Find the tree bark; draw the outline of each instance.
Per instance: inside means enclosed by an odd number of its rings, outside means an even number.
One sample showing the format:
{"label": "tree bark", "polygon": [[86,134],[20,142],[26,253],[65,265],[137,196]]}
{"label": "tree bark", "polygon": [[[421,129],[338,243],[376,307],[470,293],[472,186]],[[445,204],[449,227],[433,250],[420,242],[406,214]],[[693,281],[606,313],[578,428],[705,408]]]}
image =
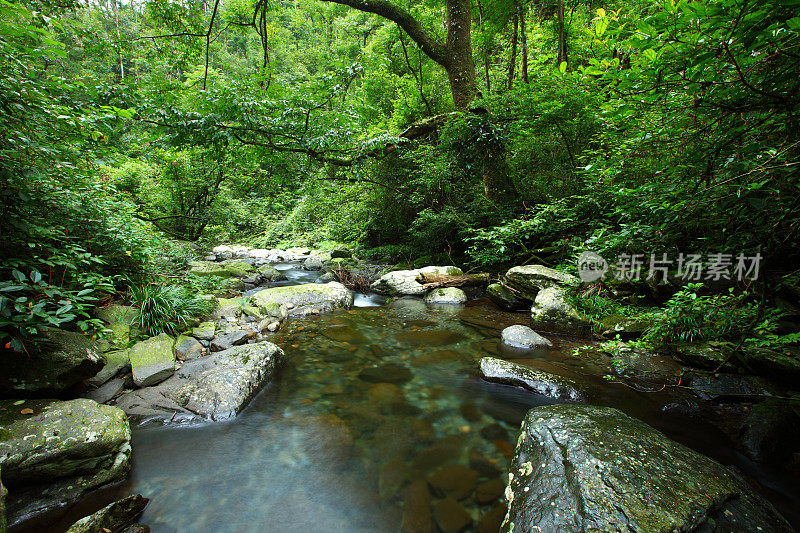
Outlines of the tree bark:
{"label": "tree bark", "polygon": [[558,0],[557,8],[558,26],[558,35],[557,66],[560,66],[563,62],[567,62],[567,51],[566,34],[564,18],[564,7],[563,0]]}
{"label": "tree bark", "polygon": [[515,71],[517,50],[518,28],[518,16],[516,12],[513,16],[513,32],[512,41],[511,56],[508,71],[508,81],[507,86],[509,90],[513,88],[513,82]]}
{"label": "tree bark", "polygon": [[521,67],[523,80],[526,84],[529,83],[528,74],[528,58],[527,41],[525,15],[525,5],[519,5],[518,7],[522,53],[522,65]]}

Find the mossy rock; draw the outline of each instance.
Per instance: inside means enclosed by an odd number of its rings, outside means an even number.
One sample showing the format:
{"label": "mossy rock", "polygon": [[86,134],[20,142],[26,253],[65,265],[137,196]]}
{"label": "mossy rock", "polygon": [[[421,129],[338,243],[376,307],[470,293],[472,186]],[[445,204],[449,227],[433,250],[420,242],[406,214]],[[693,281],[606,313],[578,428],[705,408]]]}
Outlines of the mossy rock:
{"label": "mossy rock", "polygon": [[560,333],[581,335],[590,332],[590,320],[577,311],[566,299],[564,290],[557,287],[548,287],[539,291],[531,308],[531,317],[532,327],[536,330],[542,330]]}
{"label": "mossy rock", "polygon": [[128,349],[111,351],[104,354],[105,362],[104,368],[89,380],[89,384],[98,387],[107,382],[125,368],[130,366],[130,358]]}
{"label": "mossy rock", "polygon": [[306,284],[273,288],[260,291],[253,296],[254,304],[260,308],[265,315],[269,313],[270,306],[276,304],[285,306],[289,311],[289,315],[301,315],[307,311],[315,310],[320,313],[333,311],[337,309],[349,309],[353,303],[353,295],[345,286],[337,282],[331,282],[326,284]]}
{"label": "mossy rock", "polygon": [[448,275],[462,275],[464,271],[454,266],[426,266],[428,267],[410,270],[397,270],[389,272],[383,275],[371,285],[371,290],[379,294],[390,296],[401,296],[405,295],[420,296],[428,291],[416,279],[419,274],[426,273]]}
{"label": "mossy rock", "polygon": [[199,340],[204,340],[209,341],[213,338],[215,334],[216,326],[213,321],[208,321],[203,323],[191,329],[191,335]]}
{"label": "mossy rock", "polygon": [[791,385],[796,386],[800,385],[800,361],[796,358],[777,351],[763,348],[755,348],[746,350],[745,355],[748,367],[758,374],[769,378],[778,380]]}
{"label": "mossy rock", "polygon": [[506,287],[499,283],[494,283],[487,286],[486,291],[486,296],[500,308],[512,311],[520,310],[530,306],[532,302],[517,296]]}
{"label": "mossy rock", "polygon": [[262,265],[256,270],[262,277],[268,281],[279,281],[287,279],[286,275],[282,272],[270,265]]}
{"label": "mossy rock", "polygon": [[227,270],[223,264],[209,261],[189,261],[189,273],[201,277],[210,277],[214,276],[222,278],[227,278],[233,275],[231,271]]}
{"label": "mossy rock", "polygon": [[134,307],[116,304],[110,304],[105,307],[95,309],[95,315],[102,320],[109,324],[122,323],[132,324],[138,316],[138,310]]}
{"label": "mossy rock", "polygon": [[134,382],[141,387],[151,386],[158,383],[171,376],[175,369],[175,357],[173,349],[175,340],[163,332],[159,335],[140,342],[131,347],[129,353]]}
{"label": "mossy rock", "polygon": [[554,287],[563,289],[579,285],[580,281],[577,277],[540,265],[526,265],[510,268],[503,279],[503,283],[507,286],[516,290],[520,297],[533,301],[541,290]]}
{"label": "mossy rock", "polygon": [[249,277],[257,271],[254,266],[244,261],[233,259],[229,259],[220,263],[228,273],[229,272],[233,277],[242,278]]}

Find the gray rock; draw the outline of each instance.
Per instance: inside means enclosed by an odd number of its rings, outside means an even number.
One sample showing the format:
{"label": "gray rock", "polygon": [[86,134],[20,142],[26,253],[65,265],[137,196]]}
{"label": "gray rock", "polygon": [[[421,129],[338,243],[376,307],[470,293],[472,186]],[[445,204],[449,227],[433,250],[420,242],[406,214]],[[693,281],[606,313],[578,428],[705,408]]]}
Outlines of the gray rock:
{"label": "gray rock", "polygon": [[499,283],[494,283],[487,286],[486,291],[486,296],[500,308],[512,311],[520,310],[530,306],[532,300],[527,300],[516,295],[513,292],[503,285]]}
{"label": "gray rock", "polygon": [[727,343],[705,343],[701,344],[682,345],[677,348],[675,355],[677,359],[689,365],[711,370],[715,370],[719,368],[726,370],[735,370],[730,358],[733,347]]}
{"label": "gray rock", "polygon": [[105,307],[95,309],[95,315],[102,320],[109,324],[122,323],[132,324],[138,316],[138,312],[136,308],[129,306],[125,306],[117,304],[110,304]]}
{"label": "gray rock", "polygon": [[175,368],[174,339],[164,333],[135,344],[129,351],[129,355],[132,369],[134,382],[137,386],[144,387],[150,386],[162,381],[172,375]]}
{"label": "gray rock", "polygon": [[98,387],[105,383],[122,371],[130,368],[130,362],[129,349],[107,352],[104,354],[105,364],[101,371],[89,380],[89,384],[93,386]]}
{"label": "gray rock", "polygon": [[539,291],[531,308],[531,320],[534,328],[552,332],[578,334],[587,333],[591,327],[588,319],[579,313],[566,300],[564,290],[556,287],[548,287]]}
{"label": "gray rock", "polygon": [[172,377],[157,386],[130,392],[119,398],[116,404],[132,417],[142,421],[158,419],[164,422],[188,420],[222,420],[233,417],[241,411],[258,391],[271,380],[285,359],[283,351],[272,343],[262,342],[235,347],[185,363]]}
{"label": "gray rock", "polygon": [[248,340],[248,336],[246,332],[242,330],[238,330],[233,332],[215,337],[211,342],[210,349],[215,352],[229,349],[233,347],[245,344]]}
{"label": "gray rock", "polygon": [[771,505],[753,491],[743,480],[715,461],[669,439],[659,432],[615,409],[604,407],[565,405],[552,405],[531,409],[523,421],[506,491],[508,512],[502,527],[503,532],[564,531],[712,531],[716,532],[751,531],[789,532],[793,529]]}
{"label": "gray rock", "polygon": [[680,383],[684,368],[670,357],[634,349],[627,345],[609,342],[602,345],[603,351],[611,357],[611,363],[613,371],[617,376],[643,385],[652,384],[660,387],[665,384],[676,385]]}
{"label": "gray rock", "polygon": [[263,265],[256,270],[261,275],[262,279],[272,282],[277,281],[285,280],[287,279],[286,275],[282,272],[269,265]]}
{"label": "gray rock", "polygon": [[254,305],[262,309],[262,314],[273,316],[272,310],[276,304],[283,306],[288,309],[288,313],[293,316],[303,316],[314,309],[318,313],[331,312],[338,309],[349,309],[353,303],[353,293],[339,282],[331,282],[324,284],[306,284],[266,289],[258,292],[253,297]]}
{"label": "gray rock", "polygon": [[766,380],[757,376],[729,374],[725,373],[715,374],[699,373],[691,371],[684,374],[680,384],[687,386],[698,396],[703,399],[715,402],[727,402],[750,401],[767,396],[779,396],[782,391]]}
{"label": "gray rock", "polygon": [[483,378],[488,381],[506,384],[521,386],[536,393],[559,400],[583,401],[585,397],[577,384],[570,379],[533,368],[500,359],[489,357],[483,357],[480,361],[480,370]]}
{"label": "gray rock", "polygon": [[449,275],[462,275],[463,273],[459,268],[452,266],[429,266],[418,269],[393,271],[383,275],[371,285],[371,290],[379,294],[390,296],[401,296],[406,295],[417,296],[425,294],[427,290],[415,280],[420,273],[427,273]]}
{"label": "gray rock", "polygon": [[467,297],[463,290],[455,287],[432,289],[426,296],[424,300],[426,304],[433,305],[440,304],[457,305],[466,303]]}
{"label": "gray rock", "polygon": [[191,335],[197,339],[201,341],[209,341],[214,338],[216,325],[213,321],[208,321],[202,323],[191,330]]}
{"label": "gray rock", "polygon": [[540,335],[532,329],[526,326],[518,325],[513,325],[504,329],[501,334],[501,342],[506,345],[515,348],[532,350],[535,349],[549,348],[553,346],[549,340]]}
{"label": "gray rock", "polygon": [[99,511],[76,522],[67,531],[67,533],[100,533],[104,531],[117,531],[128,526],[133,525],[143,512],[149,501],[149,499],[143,497],[138,495],[132,495],[110,504]]}
{"label": "gray rock", "polygon": [[10,488],[10,497],[7,503],[8,523],[12,526],[52,509],[76,501],[90,491],[106,484],[124,479],[130,468],[130,426],[124,412],[116,407],[101,405],[89,399],[64,400],[27,400],[22,404],[9,400],[0,401],[0,465],[3,481]]}
{"label": "gray rock", "polygon": [[234,255],[234,250],[230,247],[225,245],[221,245],[212,249],[212,253],[216,256],[217,260],[224,260],[232,258]]}
{"label": "gray rock", "polygon": [[107,382],[98,388],[87,392],[83,394],[83,397],[90,399],[103,405],[113,398],[123,390],[125,385],[125,379],[121,378],[117,378]]}
{"label": "gray rock", "polygon": [[4,352],[0,360],[0,391],[7,396],[24,395],[62,394],[77,384],[97,374],[104,367],[104,360],[92,342],[85,335],[53,328],[45,328],[35,340],[26,341],[27,353]]}
{"label": "gray rock", "polygon": [[193,337],[186,335],[179,335],[175,342],[174,350],[176,357],[181,360],[190,360],[202,356],[203,346]]}
{"label": "gray rock", "polygon": [[245,278],[256,273],[255,267],[249,263],[245,261],[237,259],[229,259],[219,263],[232,276],[238,278]]}
{"label": "gray rock", "polygon": [[303,269],[309,271],[317,271],[322,269],[323,265],[321,260],[316,257],[308,257],[303,263]]}
{"label": "gray rock", "polygon": [[540,290],[551,288],[566,288],[577,286],[580,282],[577,277],[540,265],[525,265],[511,268],[507,272],[502,282],[509,287],[516,290],[521,297],[530,300],[535,300],[536,296]]}
{"label": "gray rock", "polygon": [[188,273],[191,274],[202,277],[210,277],[214,276],[224,278],[232,276],[231,272],[227,270],[223,264],[209,261],[190,261],[188,265],[189,267]]}

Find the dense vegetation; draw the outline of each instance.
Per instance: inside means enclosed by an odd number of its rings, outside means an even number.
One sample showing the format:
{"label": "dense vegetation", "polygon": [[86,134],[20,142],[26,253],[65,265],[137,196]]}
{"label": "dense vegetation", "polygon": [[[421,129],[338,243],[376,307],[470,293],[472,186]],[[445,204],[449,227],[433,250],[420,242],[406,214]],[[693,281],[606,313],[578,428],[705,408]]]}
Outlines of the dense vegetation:
{"label": "dense vegetation", "polygon": [[[199,246],[235,241],[258,247],[348,244],[366,258],[383,262],[452,263],[492,272],[529,261],[573,269],[578,253],[593,249],[611,261],[619,254],[742,254],[763,257],[758,280],[717,284],[723,295],[696,286],[659,293],[642,278],[625,301],[612,301],[605,286],[583,308],[639,315],[641,297],[669,305],[651,316],[659,326],[648,334],[656,345],[675,339],[760,337],[780,344],[795,341],[785,317],[796,313],[800,220],[800,4],[795,0],[652,1],[588,2],[435,1],[382,3],[308,0],[153,1],[92,3],[0,0],[0,163],[1,229],[0,334],[8,349],[23,350],[25,338],[47,324],[92,332],[100,325],[89,313],[94,306],[129,294],[156,307],[173,307],[175,324],[196,303],[181,295],[179,269]],[[422,119],[449,113],[436,128],[414,136],[405,130]]]}

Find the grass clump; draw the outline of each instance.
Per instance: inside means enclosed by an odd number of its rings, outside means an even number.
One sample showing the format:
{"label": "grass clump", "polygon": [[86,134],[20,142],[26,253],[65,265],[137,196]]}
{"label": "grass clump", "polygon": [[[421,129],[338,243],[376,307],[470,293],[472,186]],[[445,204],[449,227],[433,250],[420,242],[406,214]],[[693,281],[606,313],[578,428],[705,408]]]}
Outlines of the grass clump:
{"label": "grass clump", "polygon": [[138,310],[134,323],[144,333],[151,336],[157,335],[162,332],[171,335],[175,335],[189,327],[193,320],[210,312],[212,305],[209,301],[200,297],[192,292],[186,287],[156,283],[131,286],[129,291],[132,305]]}

